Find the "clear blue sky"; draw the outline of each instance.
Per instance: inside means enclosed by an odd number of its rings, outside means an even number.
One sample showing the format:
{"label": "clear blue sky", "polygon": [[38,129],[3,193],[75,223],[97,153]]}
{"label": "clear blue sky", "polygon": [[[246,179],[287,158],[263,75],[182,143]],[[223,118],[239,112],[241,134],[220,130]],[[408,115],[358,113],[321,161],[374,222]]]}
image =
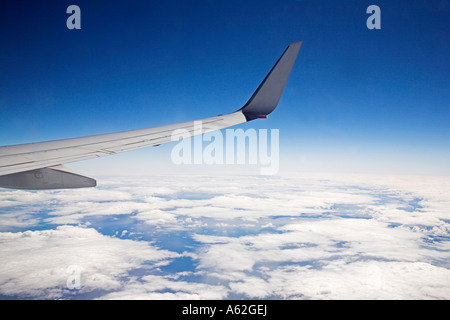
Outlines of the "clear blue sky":
{"label": "clear blue sky", "polygon": [[[15,144],[104,133],[196,119],[234,111],[244,104],[289,43],[300,40],[304,42],[279,106],[267,121],[255,121],[242,128],[280,128],[281,160],[287,167],[315,171],[450,174],[450,0],[413,0],[409,1],[359,0],[261,0],[99,1],[26,1],[4,0],[0,4],[0,145]],[[375,4],[381,8],[381,30],[370,30],[366,28],[367,6]],[[74,3],[81,8],[81,30],[68,30],[66,8]],[[156,154],[160,151],[152,149],[144,154]]]}

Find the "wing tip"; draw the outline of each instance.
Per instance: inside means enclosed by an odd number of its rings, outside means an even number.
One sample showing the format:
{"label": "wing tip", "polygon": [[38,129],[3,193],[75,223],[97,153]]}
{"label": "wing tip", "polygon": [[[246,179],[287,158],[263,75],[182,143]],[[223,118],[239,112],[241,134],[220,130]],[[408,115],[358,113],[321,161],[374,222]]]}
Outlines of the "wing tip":
{"label": "wing tip", "polygon": [[300,47],[302,45],[303,41],[298,41],[294,42],[290,44],[289,45],[290,48],[291,46],[294,47],[298,46]]}
{"label": "wing tip", "polygon": [[299,41],[290,43],[279,59],[245,105],[240,109],[248,121],[260,118],[266,118],[277,106],[289,76],[294,64],[303,41]]}

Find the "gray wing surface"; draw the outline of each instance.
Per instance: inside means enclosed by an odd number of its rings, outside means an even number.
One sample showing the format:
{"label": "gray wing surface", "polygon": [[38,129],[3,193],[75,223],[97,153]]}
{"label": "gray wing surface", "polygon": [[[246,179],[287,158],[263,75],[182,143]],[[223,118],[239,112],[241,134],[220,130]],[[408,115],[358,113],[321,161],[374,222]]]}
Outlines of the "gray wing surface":
{"label": "gray wing surface", "polygon": [[[286,50],[244,107],[234,112],[214,117],[180,123],[127,131],[76,138],[0,147],[0,187],[16,189],[59,189],[92,187],[96,186],[96,180],[68,170],[63,164],[105,156],[127,151],[151,146],[155,146],[172,141],[172,133],[178,129],[183,129],[192,136],[226,128],[259,118],[265,118],[277,105],[301,46],[301,42],[297,42],[288,46]],[[202,123],[199,131],[198,122]]]}

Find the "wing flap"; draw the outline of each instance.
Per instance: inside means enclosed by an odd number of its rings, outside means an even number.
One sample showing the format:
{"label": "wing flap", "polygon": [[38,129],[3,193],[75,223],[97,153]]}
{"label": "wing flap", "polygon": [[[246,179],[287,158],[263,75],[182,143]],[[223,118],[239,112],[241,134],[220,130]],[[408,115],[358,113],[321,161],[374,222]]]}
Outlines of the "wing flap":
{"label": "wing flap", "polygon": [[59,165],[54,167],[38,169],[10,174],[0,176],[0,186],[6,188],[19,189],[36,190],[59,189],[81,188],[92,187],[96,187],[96,180],[71,171],[63,166]]}

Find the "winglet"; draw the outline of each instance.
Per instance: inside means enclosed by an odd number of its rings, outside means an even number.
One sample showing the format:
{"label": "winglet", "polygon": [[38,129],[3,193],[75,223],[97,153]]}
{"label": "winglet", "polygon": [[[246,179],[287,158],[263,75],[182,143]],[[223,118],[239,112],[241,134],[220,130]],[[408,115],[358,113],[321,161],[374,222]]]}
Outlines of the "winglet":
{"label": "winglet", "polygon": [[276,107],[279,101],[299,51],[303,41],[298,42],[295,42],[289,45],[277,62],[248,101],[240,110],[245,116],[248,121],[260,118],[266,118]]}

